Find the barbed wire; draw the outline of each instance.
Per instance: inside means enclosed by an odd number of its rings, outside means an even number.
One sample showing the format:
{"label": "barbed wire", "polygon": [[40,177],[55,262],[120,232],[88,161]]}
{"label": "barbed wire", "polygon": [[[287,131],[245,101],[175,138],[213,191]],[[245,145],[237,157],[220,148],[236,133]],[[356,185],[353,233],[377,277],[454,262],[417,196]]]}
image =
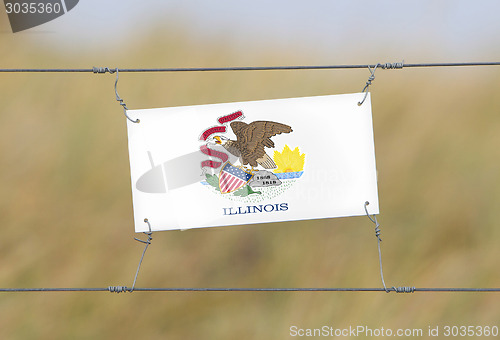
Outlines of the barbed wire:
{"label": "barbed wire", "polygon": [[81,68],[9,68],[0,69],[0,72],[4,72],[14,73],[18,72],[23,73],[52,73],[50,72],[61,73],[69,72],[76,73],[113,73],[117,71],[122,72],[203,72],[226,71],[256,71],[279,70],[317,70],[340,69],[362,69],[378,67],[384,69],[418,68],[427,67],[453,67],[476,66],[500,66],[500,62],[459,62],[437,63],[410,63],[399,62],[395,63],[358,64],[330,65],[310,65],[288,66],[247,66],[225,67],[190,67],[168,68],[127,68],[105,67]]}

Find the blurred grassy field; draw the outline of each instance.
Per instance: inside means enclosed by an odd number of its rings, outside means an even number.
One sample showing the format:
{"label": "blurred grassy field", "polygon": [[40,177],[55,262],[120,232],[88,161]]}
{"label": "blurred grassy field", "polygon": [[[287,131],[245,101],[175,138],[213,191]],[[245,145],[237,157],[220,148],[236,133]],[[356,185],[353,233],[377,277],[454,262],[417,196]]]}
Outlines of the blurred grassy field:
{"label": "blurred grassy field", "polygon": [[[144,245],[134,241],[125,118],[114,98],[113,75],[73,74],[2,74],[0,84],[0,227],[0,287],[101,287],[131,284]],[[482,68],[378,70],[372,88],[372,99],[381,214],[385,279],[388,286],[447,287],[500,287],[498,208],[500,204],[499,161],[500,132],[499,68]],[[0,339],[287,339],[290,326],[312,328],[327,325],[341,328],[360,325],[376,328],[423,328],[439,325],[500,325],[500,294],[440,293],[404,295],[371,293],[139,293],[128,294],[92,293],[0,293]],[[138,287],[380,287],[377,247],[372,223],[365,217],[155,233],[138,278]],[[360,92],[369,74],[367,70],[349,71],[318,71],[152,74],[120,74],[119,93],[131,109]],[[34,41],[35,37],[0,34],[0,67],[80,67],[229,66],[250,64],[244,54],[224,44],[195,45],[187,39],[171,39],[158,44],[155,36],[133,47],[124,46],[99,54],[85,53],[62,55]],[[250,63],[254,65],[301,64],[310,51],[278,51],[271,48]]]}

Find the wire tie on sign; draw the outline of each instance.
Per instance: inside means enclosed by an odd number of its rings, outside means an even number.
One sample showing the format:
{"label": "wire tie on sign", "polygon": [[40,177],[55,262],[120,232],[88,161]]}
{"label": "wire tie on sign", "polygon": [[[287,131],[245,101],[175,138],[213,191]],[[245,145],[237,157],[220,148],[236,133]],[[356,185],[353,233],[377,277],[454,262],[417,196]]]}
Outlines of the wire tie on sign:
{"label": "wire tie on sign", "polygon": [[137,238],[133,238],[137,241],[148,245],[151,244],[152,236],[151,226],[149,221],[146,217],[144,220],[144,222],[148,224],[148,227],[149,231],[147,232],[142,232],[149,237],[148,238],[146,241]]}
{"label": "wire tie on sign", "polygon": [[380,228],[380,224],[378,222],[376,218],[376,215],[373,215],[373,217],[370,216],[367,209],[367,206],[370,204],[369,201],[366,201],[364,205],[365,210],[366,214],[371,221],[375,224],[375,235],[380,243],[382,240],[380,237],[381,232]]}
{"label": "wire tie on sign", "polygon": [[141,266],[147,249],[150,244],[151,244],[152,238],[152,233],[151,226],[147,218],[143,221],[148,224],[148,227],[149,231],[147,232],[142,232],[149,237],[147,239],[146,241],[136,238],[134,238],[135,240],[145,244],[145,248],[144,249],[138,266],[136,272],[133,283],[131,289],[126,286],[109,286],[108,289],[109,292],[114,293],[130,292],[131,293],[134,291],[139,272]]}
{"label": "wire tie on sign", "polygon": [[137,238],[133,238],[137,241],[145,244],[145,247],[142,254],[139,264],[137,268],[132,287],[132,288],[128,291],[133,292],[135,287],[140,268],[142,264],[144,257],[149,245],[151,244],[152,238],[152,234],[151,225],[148,219],[146,217],[143,222],[147,223],[149,231],[147,232],[142,232],[148,237],[146,241]]}
{"label": "wire tie on sign", "polygon": [[[116,99],[123,108],[124,112],[124,114],[128,120],[129,120],[134,123],[138,123],[141,121],[138,119],[134,120],[129,117],[127,113],[128,108],[127,107],[122,98],[121,99],[117,91],[117,86],[119,78],[119,71],[117,67],[114,71],[115,73],[116,71],[116,77],[115,84],[114,88],[115,88]],[[112,72],[110,71],[110,73],[114,73]]]}
{"label": "wire tie on sign", "polygon": [[377,237],[378,249],[379,259],[380,275],[384,290],[388,293],[391,291],[386,287],[386,286],[383,274],[382,262],[381,249],[380,244],[382,240],[380,236],[381,233],[380,226],[374,214],[372,218],[368,211],[367,207],[370,203],[367,200],[364,205],[364,207],[366,214],[371,221],[375,224],[375,236]]}
{"label": "wire tie on sign", "polygon": [[368,68],[371,74],[368,79],[362,91],[362,93],[366,93],[365,94],[362,101],[358,102],[358,106],[361,106],[364,102],[365,101],[368,94],[368,89],[372,82],[375,78],[375,72],[377,68],[380,64],[376,64],[373,69],[368,65]]}
{"label": "wire tie on sign", "polygon": [[371,74],[368,79],[362,91],[362,93],[366,93],[365,94],[362,101],[358,102],[358,106],[361,106],[364,102],[365,101],[368,94],[368,89],[372,82],[375,78],[375,72],[378,67],[379,67],[383,69],[402,69],[404,66],[404,60],[401,62],[380,64],[380,63],[376,64],[372,69],[370,65],[368,65],[368,68]]}
{"label": "wire tie on sign", "polygon": [[412,293],[415,291],[415,287],[394,287],[394,286],[389,289],[386,286],[383,274],[382,260],[381,249],[380,243],[382,242],[380,235],[381,233],[380,226],[374,213],[371,217],[368,211],[367,207],[370,203],[367,200],[364,205],[365,212],[368,217],[375,225],[375,235],[377,238],[378,249],[379,259],[380,275],[384,290],[388,293],[392,291],[399,293]]}
{"label": "wire tie on sign", "polygon": [[141,122],[140,121],[139,119],[134,120],[129,117],[127,113],[128,108],[127,107],[123,100],[119,95],[117,91],[117,86],[119,78],[119,68],[111,69],[107,67],[93,67],[92,70],[94,74],[102,74],[109,73],[111,74],[116,73],[116,77],[115,84],[114,86],[116,99],[123,108],[126,118],[132,122],[137,123]]}

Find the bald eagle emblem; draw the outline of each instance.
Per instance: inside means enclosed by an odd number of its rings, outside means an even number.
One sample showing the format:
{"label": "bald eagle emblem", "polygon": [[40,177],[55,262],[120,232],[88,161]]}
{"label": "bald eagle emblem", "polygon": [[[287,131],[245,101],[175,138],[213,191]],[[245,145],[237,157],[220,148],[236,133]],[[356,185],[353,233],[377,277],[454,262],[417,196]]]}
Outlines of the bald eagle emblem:
{"label": "bald eagle emblem", "polygon": [[274,148],[275,144],[270,138],[276,135],[284,133],[289,133],[293,131],[290,126],[280,123],[269,121],[255,121],[249,124],[239,121],[233,121],[230,125],[233,132],[236,136],[237,140],[231,140],[221,136],[215,136],[216,143],[221,145],[234,156],[239,157],[242,166],[249,164],[252,168],[252,173],[259,164],[266,169],[274,169],[278,167],[270,156],[266,153],[265,148]]}
{"label": "bald eagle emblem", "polygon": [[[221,125],[209,128],[203,132],[200,139],[207,144],[200,147],[203,153],[211,157],[202,162],[206,181],[201,182],[213,190],[228,197],[236,197],[248,202],[254,202],[275,197],[289,187],[302,175],[305,154],[300,154],[298,146],[292,151],[288,145],[283,143],[286,139],[278,135],[288,135],[294,131],[291,126],[282,122],[259,120],[248,123],[241,121],[245,118],[241,110],[218,119]],[[275,142],[282,146],[282,152],[277,151]],[[230,132],[234,133],[234,137],[223,135]]]}

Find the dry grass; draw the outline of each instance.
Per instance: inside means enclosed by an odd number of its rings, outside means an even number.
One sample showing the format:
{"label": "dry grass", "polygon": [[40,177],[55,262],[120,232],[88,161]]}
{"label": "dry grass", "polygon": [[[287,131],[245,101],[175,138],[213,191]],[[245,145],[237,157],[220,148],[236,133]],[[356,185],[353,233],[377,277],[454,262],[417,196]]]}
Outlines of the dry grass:
{"label": "dry grass", "polygon": [[[2,185],[0,196],[0,287],[95,287],[130,284],[143,246],[134,241],[125,120],[113,94],[113,76],[84,74],[2,74],[0,85],[0,177]],[[380,71],[372,89],[381,216],[385,273],[388,285],[414,285],[420,287],[498,287],[500,283],[497,214],[500,198],[498,147],[500,143],[500,103],[496,100],[498,69],[465,69]],[[364,325],[372,327],[427,329],[428,325],[496,324],[500,317],[498,294],[423,294],[403,295],[372,293],[137,293],[116,295],[106,293],[0,294],[0,339],[231,339],[288,339],[290,325],[305,327]],[[372,224],[364,217],[188,231],[157,233],[145,259],[137,286],[164,287],[367,287],[380,286],[375,238]],[[359,92],[369,72],[363,71],[323,71],[186,74],[122,74],[119,91],[131,109],[354,92]],[[146,41],[139,47],[116,50],[100,58],[84,55],[67,60],[31,42],[29,52],[23,46],[31,37],[15,39],[3,33],[0,44],[11,47],[0,51],[2,67],[34,67],[116,65],[123,67],[146,66],[234,65],[240,53],[222,45],[198,46],[204,57],[193,57],[194,47],[180,40],[165,41],[160,47]],[[302,62],[300,53],[270,50],[257,61],[264,65]]]}

